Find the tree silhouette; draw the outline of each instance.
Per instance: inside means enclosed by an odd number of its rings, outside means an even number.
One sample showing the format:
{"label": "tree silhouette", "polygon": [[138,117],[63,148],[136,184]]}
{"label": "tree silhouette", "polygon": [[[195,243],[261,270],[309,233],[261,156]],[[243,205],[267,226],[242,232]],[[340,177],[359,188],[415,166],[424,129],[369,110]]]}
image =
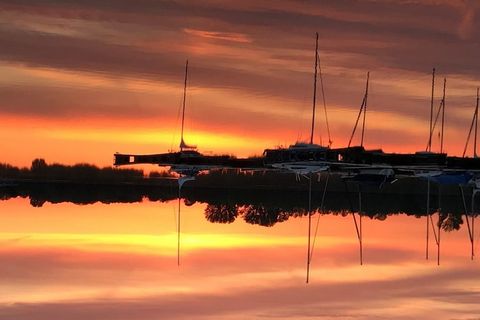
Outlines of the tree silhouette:
{"label": "tree silhouette", "polygon": [[47,165],[44,159],[37,158],[33,160],[31,166],[31,171],[38,171],[46,168],[47,166]]}
{"label": "tree silhouette", "polygon": [[279,222],[287,221],[291,214],[282,209],[276,208],[267,208],[261,205],[248,205],[241,208],[244,220],[248,223],[253,224],[257,224],[263,226],[270,227]]}
{"label": "tree silhouette", "polygon": [[205,210],[205,217],[209,222],[216,223],[233,223],[239,214],[237,205],[219,204],[208,204]]}
{"label": "tree silhouette", "polygon": [[461,214],[457,214],[441,212],[440,217],[439,223],[441,228],[445,231],[449,232],[455,230],[459,230],[462,224],[463,224],[463,220]]}

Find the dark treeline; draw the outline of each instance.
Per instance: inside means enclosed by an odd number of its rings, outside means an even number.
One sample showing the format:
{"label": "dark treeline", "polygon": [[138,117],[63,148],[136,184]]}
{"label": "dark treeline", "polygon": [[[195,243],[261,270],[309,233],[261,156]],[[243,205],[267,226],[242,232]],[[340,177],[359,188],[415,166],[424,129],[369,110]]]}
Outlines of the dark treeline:
{"label": "dark treeline", "polygon": [[[20,168],[5,164],[0,164],[0,185],[13,184],[28,181],[40,183],[63,182],[95,184],[112,184],[128,182],[134,184],[143,184],[159,186],[171,186],[171,181],[176,175],[165,171],[161,172],[150,172],[147,177],[142,170],[110,167],[101,168],[90,164],[78,164],[71,166],[59,164],[48,164],[42,159],[34,159],[30,168]],[[304,177],[300,177],[288,172],[268,171],[213,170],[197,175],[194,181],[190,181],[185,185],[185,189],[206,189],[229,188],[241,190],[249,190],[255,193],[259,190],[268,190],[276,192],[285,193],[300,191],[307,191],[309,185]],[[353,181],[347,181],[341,178],[339,174],[329,174],[328,192],[355,193],[359,191],[370,193],[393,194],[401,196],[406,195],[425,195],[427,188],[426,181],[418,178],[402,178],[394,183],[386,183],[380,186],[376,184],[359,184]],[[313,192],[323,192],[327,173],[319,175],[313,175],[312,188]],[[442,195],[457,195],[459,191],[458,186],[442,186]],[[431,194],[436,195],[439,189],[436,185],[432,183]],[[471,192],[471,187],[466,187],[467,192]]]}
{"label": "dark treeline", "polygon": [[[100,168],[94,165],[82,163],[70,166],[61,164],[47,164],[44,159],[34,159],[30,168],[20,168],[7,164],[0,164],[0,181],[32,180],[39,181],[69,181],[95,183],[135,182],[145,179],[143,170],[133,169],[121,169],[110,167]],[[155,178],[172,176],[165,172],[151,172],[148,178]]]}
{"label": "dark treeline", "polygon": [[128,183],[120,184],[92,184],[65,182],[59,181],[49,183],[32,181],[25,181],[12,185],[7,185],[0,188],[0,199],[5,200],[19,197],[24,198],[29,198],[31,206],[40,207],[47,202],[55,204],[67,202],[81,205],[92,204],[99,202],[108,204],[113,203],[132,203],[141,202],[146,198],[152,201],[166,201],[175,199],[178,194],[174,185],[174,180],[171,188],[163,187],[153,188],[146,184],[132,184]]}

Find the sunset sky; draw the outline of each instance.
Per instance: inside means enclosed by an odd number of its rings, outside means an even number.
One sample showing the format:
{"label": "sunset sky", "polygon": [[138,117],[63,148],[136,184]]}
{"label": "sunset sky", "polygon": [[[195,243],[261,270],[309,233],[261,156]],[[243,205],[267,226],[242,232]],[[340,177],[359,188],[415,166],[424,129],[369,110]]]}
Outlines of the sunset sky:
{"label": "sunset sky", "polygon": [[[290,1],[216,0],[195,1],[59,0],[0,0],[0,161],[18,165],[29,165],[33,158],[42,157],[48,162],[112,164],[113,153],[159,153],[178,148],[180,127],[179,117],[182,95],[185,59],[189,59],[190,69],[187,100],[185,141],[198,145],[200,152],[229,153],[244,156],[259,154],[266,148],[308,139],[311,110],[315,31],[319,33],[319,46],[333,147],[341,147],[347,144],[363,95],[367,70],[372,73],[367,118],[366,147],[399,152],[412,152],[424,149],[428,139],[430,103],[431,69],[437,67],[436,108],[441,98],[443,77],[447,77],[445,150],[453,154],[461,155],[475,105],[476,89],[480,84],[480,2],[472,0],[383,0]],[[317,143],[328,141],[320,102],[315,139]],[[433,150],[438,151],[438,139],[435,134]]]}

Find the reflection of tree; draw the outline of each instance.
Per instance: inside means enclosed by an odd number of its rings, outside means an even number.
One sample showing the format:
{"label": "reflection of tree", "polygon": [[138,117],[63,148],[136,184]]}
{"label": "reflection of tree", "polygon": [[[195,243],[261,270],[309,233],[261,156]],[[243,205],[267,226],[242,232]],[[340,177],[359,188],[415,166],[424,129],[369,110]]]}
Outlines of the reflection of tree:
{"label": "reflection of tree", "polygon": [[46,201],[44,200],[39,199],[31,198],[30,201],[31,206],[36,207],[42,207]]}
{"label": "reflection of tree", "polygon": [[[308,210],[305,208],[299,207],[295,207],[290,210],[283,209],[285,215],[286,213],[289,217],[293,217],[296,218],[308,215]],[[314,213],[313,211],[312,214]]]}
{"label": "reflection of tree", "polygon": [[208,204],[205,210],[205,216],[208,221],[214,223],[230,223],[234,222],[239,213],[237,205],[221,204],[220,205]]}
{"label": "reflection of tree", "polygon": [[267,208],[263,206],[259,205],[247,205],[242,208],[243,218],[247,223],[256,224],[269,227],[273,225],[278,222],[282,222],[288,220],[290,214],[282,209],[278,208]]}
{"label": "reflection of tree", "polygon": [[189,199],[185,198],[184,201],[185,206],[191,206],[195,204],[196,202],[195,200],[191,199]]}
{"label": "reflection of tree", "polygon": [[374,219],[382,221],[386,220],[387,216],[388,218],[388,213],[378,213],[374,215],[373,218]]}
{"label": "reflection of tree", "polygon": [[461,224],[463,224],[463,220],[461,214],[456,214],[441,212],[440,215],[440,220],[439,222],[442,229],[448,232],[451,231],[460,229]]}

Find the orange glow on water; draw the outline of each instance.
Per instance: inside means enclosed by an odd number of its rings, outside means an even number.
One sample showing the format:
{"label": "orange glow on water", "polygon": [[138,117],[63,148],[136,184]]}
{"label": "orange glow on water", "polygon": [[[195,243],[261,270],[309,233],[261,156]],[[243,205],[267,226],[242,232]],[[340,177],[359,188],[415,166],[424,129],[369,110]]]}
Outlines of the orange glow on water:
{"label": "orange glow on water", "polygon": [[[89,309],[99,301],[124,304],[128,301],[137,301],[131,307],[139,312],[144,304],[155,303],[152,312],[164,311],[176,315],[176,309],[168,311],[160,301],[166,299],[172,303],[177,299],[201,299],[205,305],[205,311],[212,316],[222,312],[208,303],[208,296],[228,295],[246,306],[242,311],[243,316],[271,306],[265,301],[254,308],[255,301],[274,288],[283,305],[277,312],[295,312],[298,301],[311,307],[332,303],[347,293],[357,298],[368,294],[367,298],[331,312],[348,312],[352,308],[371,313],[378,309],[377,301],[382,301],[384,314],[394,315],[404,303],[422,303],[423,308],[409,308],[408,313],[427,319],[434,319],[453,311],[440,311],[440,303],[432,294],[432,290],[449,290],[461,294],[480,290],[478,279],[478,260],[469,261],[465,230],[442,234],[442,263],[440,267],[435,266],[434,249],[432,244],[432,261],[424,261],[424,220],[406,216],[389,216],[385,222],[364,218],[364,251],[365,265],[360,266],[358,260],[358,245],[351,217],[325,215],[320,217],[320,226],[312,262],[311,285],[304,286],[307,217],[290,219],[271,228],[247,224],[239,219],[231,224],[214,224],[206,221],[203,212],[205,205],[182,206],[180,249],[180,266],[177,266],[177,245],[175,211],[176,202],[76,206],[72,204],[45,205],[41,208],[32,207],[23,199],[1,202],[0,251],[2,282],[9,294],[0,296],[0,303],[33,304],[39,308],[39,314],[48,314],[47,304],[61,305],[60,314],[75,314],[75,305],[84,304],[85,312],[91,315],[99,315],[106,311],[102,307]],[[461,301],[451,300],[451,310],[465,310]],[[428,315],[424,309],[428,306],[438,311]],[[6,312],[24,312],[19,309],[10,309]],[[235,313],[235,307],[228,305],[230,312]],[[386,295],[392,290],[398,293],[392,296]],[[148,318],[150,311],[141,314]]]}

